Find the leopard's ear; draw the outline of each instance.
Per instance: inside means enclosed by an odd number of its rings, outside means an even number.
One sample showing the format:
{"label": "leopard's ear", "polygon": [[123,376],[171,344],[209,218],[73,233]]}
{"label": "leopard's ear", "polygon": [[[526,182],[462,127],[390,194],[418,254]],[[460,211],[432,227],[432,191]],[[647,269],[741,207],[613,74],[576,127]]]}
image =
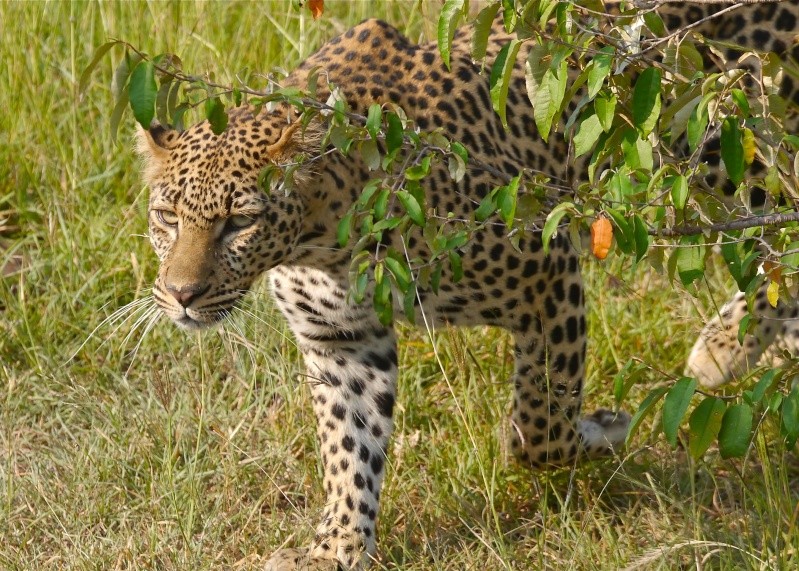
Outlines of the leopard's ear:
{"label": "leopard's ear", "polygon": [[279,164],[291,161],[297,154],[302,153],[309,155],[314,155],[319,152],[319,146],[325,134],[324,126],[315,120],[305,126],[299,121],[294,121],[281,129],[278,140],[266,146],[266,154],[271,162]]}
{"label": "leopard's ear", "polygon": [[300,167],[293,171],[294,182],[301,184],[308,182],[315,172],[312,167],[315,163],[306,159],[319,156],[320,146],[325,134],[324,126],[316,120],[305,126],[298,120],[283,127],[278,140],[266,145],[266,157],[269,163],[283,166],[297,161],[300,156]]}
{"label": "leopard's ear", "polygon": [[304,133],[300,128],[301,124],[298,120],[282,129],[279,139],[273,143],[266,145],[267,155],[271,161],[278,164],[290,160],[296,154],[305,146]]}
{"label": "leopard's ear", "polygon": [[136,148],[139,155],[144,161],[143,177],[148,184],[162,173],[170,156],[172,150],[175,146],[179,135],[178,131],[163,126],[154,121],[148,130],[143,129],[140,125],[137,125],[137,141]]}

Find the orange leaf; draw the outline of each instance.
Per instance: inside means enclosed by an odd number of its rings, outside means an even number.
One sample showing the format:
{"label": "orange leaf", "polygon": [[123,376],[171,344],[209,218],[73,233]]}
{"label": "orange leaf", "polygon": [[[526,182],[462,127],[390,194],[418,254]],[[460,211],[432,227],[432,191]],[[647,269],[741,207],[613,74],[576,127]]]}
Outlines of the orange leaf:
{"label": "orange leaf", "polygon": [[322,16],[324,8],[324,0],[308,0],[308,7],[311,12],[314,19],[317,19]]}
{"label": "orange leaf", "polygon": [[605,259],[609,252],[612,241],[613,233],[612,223],[606,217],[599,217],[591,224],[591,238],[590,247],[592,252],[595,257],[601,260]]}
{"label": "orange leaf", "polygon": [[763,264],[763,270],[766,275],[774,282],[778,282],[781,280],[782,268],[782,264],[771,260],[766,260]]}

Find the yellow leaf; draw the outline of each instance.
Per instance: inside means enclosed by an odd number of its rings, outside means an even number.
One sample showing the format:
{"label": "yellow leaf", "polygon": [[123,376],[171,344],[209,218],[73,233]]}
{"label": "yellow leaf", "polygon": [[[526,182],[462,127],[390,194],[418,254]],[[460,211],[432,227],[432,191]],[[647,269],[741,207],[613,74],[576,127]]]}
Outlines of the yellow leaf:
{"label": "yellow leaf", "polygon": [[749,129],[744,127],[742,137],[743,155],[744,161],[747,166],[752,164],[755,155],[756,147],[754,133]]}
{"label": "yellow leaf", "polygon": [[776,307],[778,302],[779,296],[779,286],[778,282],[771,281],[767,289],[767,298],[772,307]]}

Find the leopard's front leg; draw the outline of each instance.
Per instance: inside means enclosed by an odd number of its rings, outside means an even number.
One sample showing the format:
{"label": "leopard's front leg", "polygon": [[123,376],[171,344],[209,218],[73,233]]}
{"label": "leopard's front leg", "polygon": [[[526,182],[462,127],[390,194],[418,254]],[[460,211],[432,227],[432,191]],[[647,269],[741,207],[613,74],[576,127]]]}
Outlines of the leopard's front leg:
{"label": "leopard's front leg", "polygon": [[321,276],[314,276],[315,288],[291,286],[284,287],[279,274],[273,278],[273,287],[279,304],[286,315],[297,338],[305,360],[307,380],[310,384],[324,471],[325,507],[310,548],[278,551],[267,563],[267,570],[322,569],[357,568],[376,551],[376,521],[381,486],[385,470],[387,444],[393,426],[392,415],[395,400],[397,369],[396,337],[393,330],[379,324],[370,305],[354,307],[347,304],[343,292]]}

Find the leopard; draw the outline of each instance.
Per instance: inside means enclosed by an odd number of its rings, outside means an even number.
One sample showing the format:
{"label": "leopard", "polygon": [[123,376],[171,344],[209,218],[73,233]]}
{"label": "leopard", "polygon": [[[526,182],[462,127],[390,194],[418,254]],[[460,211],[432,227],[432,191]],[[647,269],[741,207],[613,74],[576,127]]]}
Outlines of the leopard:
{"label": "leopard", "polygon": [[[160,263],[152,290],[153,301],[177,326],[192,331],[222,324],[262,275],[267,274],[272,295],[297,342],[309,383],[323,470],[324,509],[309,546],[279,549],[266,560],[267,571],[357,569],[370,565],[377,553],[377,521],[397,398],[398,336],[394,323],[384,324],[371,306],[372,288],[358,301],[352,294],[350,279],[351,242],[342,247],[337,226],[375,174],[359,153],[329,152],[323,114],[307,123],[289,106],[259,109],[247,104],[230,110],[227,127],[218,135],[207,120],[182,131],[156,122],[137,132],[137,150],[143,161],[142,177],[149,188],[148,219],[150,241]],[[443,264],[438,288],[419,286],[411,309],[412,321],[429,327],[486,326],[506,329],[514,339],[509,448],[520,463],[534,469],[548,469],[618,453],[626,438],[631,416],[622,410],[582,411],[582,399],[587,339],[585,296],[580,270],[580,251],[563,232],[552,234],[547,252],[541,231],[526,233],[511,245],[508,226],[498,221],[486,225],[458,249],[462,276]],[[424,207],[429,216],[467,220],[490,191],[525,169],[537,169],[565,181],[582,178],[579,164],[566,161],[567,145],[561,138],[542,142],[526,100],[523,46],[509,84],[505,127],[492,106],[489,77],[471,55],[469,27],[456,31],[447,67],[435,42],[415,44],[386,22],[368,19],[327,42],[286,78],[282,85],[305,88],[321,69],[328,81],[317,86],[320,102],[337,86],[353,113],[365,116],[371,105],[398,106],[420,131],[438,131],[467,148],[470,158],[462,178],[451,177],[445,162],[432,162],[429,175],[421,182]],[[404,237],[398,229],[383,232],[378,246],[428,260],[431,254],[419,228]],[[268,166],[296,164],[292,187],[264,190],[260,176]],[[493,61],[509,37],[497,25],[486,49],[487,61]],[[389,213],[402,215],[401,205],[391,203]]]}
{"label": "leopard", "polygon": [[[715,313],[701,331],[690,351],[684,371],[685,375],[696,379],[701,386],[710,389],[717,389],[736,379],[742,379],[752,372],[765,367],[774,368],[785,364],[789,358],[799,356],[799,304],[794,300],[779,300],[774,305],[768,298],[767,286],[757,288],[751,308],[744,292],[738,292]],[[755,321],[739,341],[741,324],[747,316]]]}

